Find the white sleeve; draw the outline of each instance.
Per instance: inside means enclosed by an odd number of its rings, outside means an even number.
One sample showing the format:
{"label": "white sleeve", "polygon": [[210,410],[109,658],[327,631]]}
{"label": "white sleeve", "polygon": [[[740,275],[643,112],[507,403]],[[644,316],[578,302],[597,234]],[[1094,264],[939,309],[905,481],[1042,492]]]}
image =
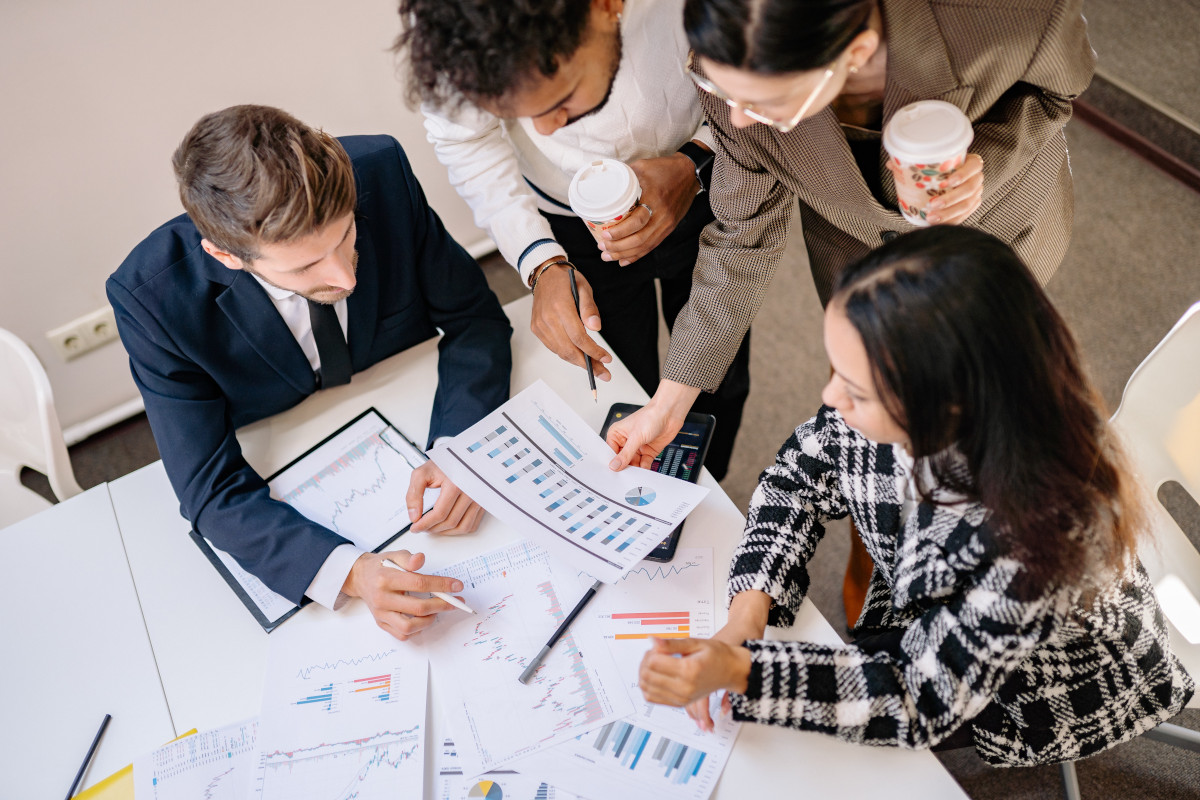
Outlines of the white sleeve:
{"label": "white sleeve", "polygon": [[505,259],[516,267],[527,286],[531,269],[553,257],[566,257],[565,249],[555,241],[549,224],[539,213],[535,195],[524,179],[512,146],[505,137],[499,119],[481,110],[466,105],[451,118],[435,112],[429,106],[422,106],[428,139],[434,146],[437,158],[447,168],[450,182],[472,210],[476,224],[487,231]]}
{"label": "white sleeve", "polygon": [[340,592],[356,560],[363,551],[353,544],[348,543],[337,546],[330,553],[310,584],[305,594],[315,602],[331,610],[338,610],[349,597]]}

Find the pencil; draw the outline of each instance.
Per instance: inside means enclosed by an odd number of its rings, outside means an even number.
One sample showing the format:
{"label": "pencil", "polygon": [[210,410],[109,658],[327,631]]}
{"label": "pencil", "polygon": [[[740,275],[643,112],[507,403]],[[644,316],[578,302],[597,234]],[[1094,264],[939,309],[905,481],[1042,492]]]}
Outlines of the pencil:
{"label": "pencil", "polygon": [[602,584],[598,578],[582,597],[573,609],[554,632],[548,641],[520,675],[517,679],[523,684],[527,683],[551,649],[562,636],[574,620],[596,593]]}
{"label": "pencil", "polygon": [[73,781],[67,795],[67,800],[70,800],[74,796],[85,773],[98,748],[99,742],[105,730],[111,719],[111,714],[105,714],[101,724]]}
{"label": "pencil", "polygon": [[[592,362],[590,357],[585,352],[585,361],[589,385],[594,401],[598,403],[596,384]],[[570,265],[569,270],[571,290],[577,313],[580,311],[580,301],[577,286],[575,271],[574,267]]]}
{"label": "pencil", "polygon": [[[441,592],[436,591],[428,593],[443,600],[456,608],[471,614],[477,614],[474,610],[458,599],[448,594]],[[381,559],[382,566],[403,572],[412,574],[416,574],[400,566],[389,559]]]}

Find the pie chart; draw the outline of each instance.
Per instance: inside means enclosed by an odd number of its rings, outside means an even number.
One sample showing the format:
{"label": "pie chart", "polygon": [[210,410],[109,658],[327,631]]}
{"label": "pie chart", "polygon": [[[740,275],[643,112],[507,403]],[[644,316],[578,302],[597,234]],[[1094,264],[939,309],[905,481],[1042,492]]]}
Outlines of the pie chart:
{"label": "pie chart", "polygon": [[504,794],[500,784],[493,781],[481,781],[471,788],[468,794],[468,798],[483,798],[486,800],[502,800]]}
{"label": "pie chart", "polygon": [[648,487],[634,487],[626,492],[625,498],[630,505],[637,506],[644,506],[648,505],[654,501],[656,497],[655,491]]}

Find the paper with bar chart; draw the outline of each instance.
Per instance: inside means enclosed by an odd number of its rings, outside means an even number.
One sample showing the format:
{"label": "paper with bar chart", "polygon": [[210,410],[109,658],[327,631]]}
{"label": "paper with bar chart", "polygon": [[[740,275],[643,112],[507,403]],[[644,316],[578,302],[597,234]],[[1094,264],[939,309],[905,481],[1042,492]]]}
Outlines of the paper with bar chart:
{"label": "paper with bar chart", "polygon": [[135,795],[139,800],[239,800],[246,797],[256,768],[258,719],[251,719],[215,730],[198,733],[176,740],[134,760],[133,776]]}
{"label": "paper with bar chart", "polygon": [[643,797],[703,800],[711,794],[732,750],[740,724],[719,715],[715,698],[712,709],[717,729],[712,733],[702,733],[682,709],[645,703],[637,686],[637,670],[652,638],[709,638],[714,634],[712,548],[679,548],[672,563],[658,564],[646,562],[598,595],[590,609],[613,653],[627,685],[636,695],[637,713],[517,762],[511,767],[567,791],[585,791],[595,797]]}
{"label": "paper with bar chart", "polygon": [[579,796],[565,791],[533,776],[524,775],[508,769],[495,770],[476,777],[464,775],[462,764],[453,740],[443,740],[436,764],[436,784],[434,796],[438,800],[585,800]]}
{"label": "paper with bar chart", "polygon": [[261,800],[351,800],[368,797],[422,797],[424,778],[424,746],[428,664],[423,654],[381,631],[363,606],[358,613],[327,615],[312,624],[280,629],[271,638],[263,697],[259,743],[260,759],[251,797]]}
{"label": "paper with bar chart", "polygon": [[607,467],[614,453],[543,381],[537,381],[477,424],[434,449],[430,455],[453,482],[495,516],[572,563],[609,584],[619,578],[669,534],[706,495],[708,489],[647,470],[631,467],[616,473]]}
{"label": "paper with bar chart", "polygon": [[628,715],[634,708],[614,663],[595,626],[594,619],[582,614],[558,642],[526,685],[516,679],[585,592],[576,570],[551,556],[549,552],[529,540],[521,540],[450,566],[431,566],[428,571],[463,581],[463,597],[478,615],[443,615],[415,640],[429,655],[437,695],[454,733],[468,778],[498,767],[515,758],[538,751]]}

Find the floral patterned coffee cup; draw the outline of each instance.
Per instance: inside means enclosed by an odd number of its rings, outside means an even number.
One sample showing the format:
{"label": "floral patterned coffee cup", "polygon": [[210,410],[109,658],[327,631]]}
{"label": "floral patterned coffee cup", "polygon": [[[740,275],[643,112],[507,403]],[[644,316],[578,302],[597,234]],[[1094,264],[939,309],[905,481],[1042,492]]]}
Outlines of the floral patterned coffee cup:
{"label": "floral patterned coffee cup", "polygon": [[930,226],[927,218],[929,201],[946,192],[951,173],[965,161],[967,150],[973,140],[973,130],[969,120],[963,112],[950,103],[930,100],[917,102],[901,108],[888,122],[883,134],[883,144],[891,160],[900,210],[905,219],[915,226]]}

